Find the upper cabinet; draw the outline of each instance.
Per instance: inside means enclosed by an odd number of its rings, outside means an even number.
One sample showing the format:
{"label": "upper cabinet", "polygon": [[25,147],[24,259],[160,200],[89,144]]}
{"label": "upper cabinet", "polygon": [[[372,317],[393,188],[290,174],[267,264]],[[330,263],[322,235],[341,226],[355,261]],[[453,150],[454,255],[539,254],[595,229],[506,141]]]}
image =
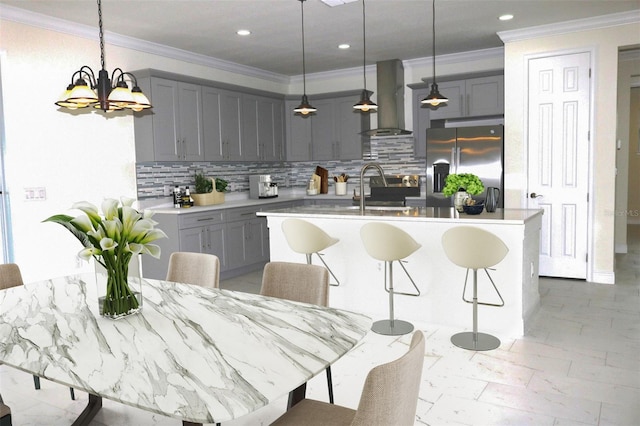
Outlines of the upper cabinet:
{"label": "upper cabinet", "polygon": [[502,74],[484,77],[472,78],[463,80],[449,81],[438,83],[439,92],[450,100],[446,104],[434,110],[426,106],[421,106],[420,101],[430,93],[430,86],[415,88],[412,92],[413,118],[413,130],[415,141],[415,157],[426,157],[426,130],[431,127],[431,120],[452,119],[504,115],[504,78]]}
{"label": "upper cabinet", "polygon": [[[225,88],[218,87],[203,80],[198,84],[165,77],[168,73],[148,69],[146,73],[151,75],[138,78],[139,85],[149,94],[154,108],[137,114],[134,120],[137,162],[152,161],[280,161],[284,159],[284,99],[264,92],[247,93],[222,84]],[[184,76],[184,80],[194,80]]]}
{"label": "upper cabinet", "polygon": [[202,88],[198,85],[154,77],[138,78],[139,84],[147,90],[154,106],[152,110],[136,116],[134,128],[136,141],[136,153],[137,161],[200,161],[204,159],[203,123],[202,108]]}
{"label": "upper cabinet", "polygon": [[502,115],[504,112],[504,79],[503,75],[497,75],[495,76],[483,77],[464,80],[444,82],[438,84],[440,93],[450,99],[447,105],[431,111],[430,116],[431,120],[456,118],[467,117],[476,117],[494,115]]}
{"label": "upper cabinet", "polygon": [[308,161],[349,160],[362,159],[362,143],[365,136],[361,135],[362,131],[370,129],[370,116],[353,110],[353,105],[359,100],[359,92],[353,94],[310,97],[311,104],[319,110],[315,113],[305,117],[294,114],[293,108],[299,104],[299,100],[286,101],[287,149],[287,161]]}

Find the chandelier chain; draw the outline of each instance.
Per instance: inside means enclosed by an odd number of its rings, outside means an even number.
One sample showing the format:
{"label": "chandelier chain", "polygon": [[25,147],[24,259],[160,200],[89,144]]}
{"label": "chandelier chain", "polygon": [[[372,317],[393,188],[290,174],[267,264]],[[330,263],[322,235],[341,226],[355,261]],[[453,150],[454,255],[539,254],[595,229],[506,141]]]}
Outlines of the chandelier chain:
{"label": "chandelier chain", "polygon": [[103,23],[102,19],[101,0],[97,0],[98,7],[99,27],[99,38],[101,57],[101,67],[102,69],[106,69],[105,63],[104,44]]}

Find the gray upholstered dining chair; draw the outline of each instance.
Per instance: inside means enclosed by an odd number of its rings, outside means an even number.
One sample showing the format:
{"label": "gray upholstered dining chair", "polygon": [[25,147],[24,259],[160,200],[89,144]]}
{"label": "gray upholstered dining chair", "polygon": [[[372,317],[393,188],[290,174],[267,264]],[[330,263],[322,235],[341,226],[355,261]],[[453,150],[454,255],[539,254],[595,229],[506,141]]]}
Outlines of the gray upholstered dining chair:
{"label": "gray upholstered dining chair", "polygon": [[211,254],[188,252],[175,252],[170,255],[168,270],[166,280],[170,281],[196,285],[209,288],[219,288],[219,283],[220,263],[218,257]]}
{"label": "gray upholstered dining chair", "polygon": [[[0,264],[0,290],[6,289],[23,285],[23,281],[20,270],[17,264],[11,263],[7,264]],[[41,388],[40,382],[40,378],[34,375],[33,377],[35,389],[37,390]],[[70,395],[72,400],[75,400],[75,393],[73,388],[70,388]]]}
{"label": "gray upholstered dining chair", "polygon": [[[267,296],[328,307],[329,295],[329,274],[327,269],[317,265],[283,262],[268,262],[264,268],[260,294]],[[329,365],[326,369],[330,404],[334,402],[331,370]]]}
{"label": "gray upholstered dining chair", "polygon": [[318,426],[322,425],[395,426],[414,425],[425,351],[424,337],[422,331],[415,331],[408,352],[398,359],[373,368],[367,375],[357,410],[309,399],[305,399],[295,405],[272,424],[279,426],[293,425]]}

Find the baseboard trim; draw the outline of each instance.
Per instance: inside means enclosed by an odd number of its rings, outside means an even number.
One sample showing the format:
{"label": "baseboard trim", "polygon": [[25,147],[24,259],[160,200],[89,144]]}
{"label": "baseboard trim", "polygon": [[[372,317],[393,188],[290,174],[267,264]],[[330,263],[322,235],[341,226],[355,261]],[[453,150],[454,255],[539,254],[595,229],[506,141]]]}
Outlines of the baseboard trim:
{"label": "baseboard trim", "polygon": [[601,284],[615,284],[615,272],[593,272],[591,277],[587,280],[590,282]]}

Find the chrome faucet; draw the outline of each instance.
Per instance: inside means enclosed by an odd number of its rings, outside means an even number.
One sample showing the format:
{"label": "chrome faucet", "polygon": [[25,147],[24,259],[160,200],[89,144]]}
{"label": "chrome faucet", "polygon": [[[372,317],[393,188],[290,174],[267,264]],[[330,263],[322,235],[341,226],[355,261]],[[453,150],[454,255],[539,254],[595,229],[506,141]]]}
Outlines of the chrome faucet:
{"label": "chrome faucet", "polygon": [[364,183],[364,175],[367,170],[371,167],[375,168],[381,176],[384,186],[388,186],[384,172],[380,164],[373,162],[371,163],[365,163],[362,167],[360,173],[360,209],[359,207],[360,214],[364,214],[365,210],[365,204]]}

